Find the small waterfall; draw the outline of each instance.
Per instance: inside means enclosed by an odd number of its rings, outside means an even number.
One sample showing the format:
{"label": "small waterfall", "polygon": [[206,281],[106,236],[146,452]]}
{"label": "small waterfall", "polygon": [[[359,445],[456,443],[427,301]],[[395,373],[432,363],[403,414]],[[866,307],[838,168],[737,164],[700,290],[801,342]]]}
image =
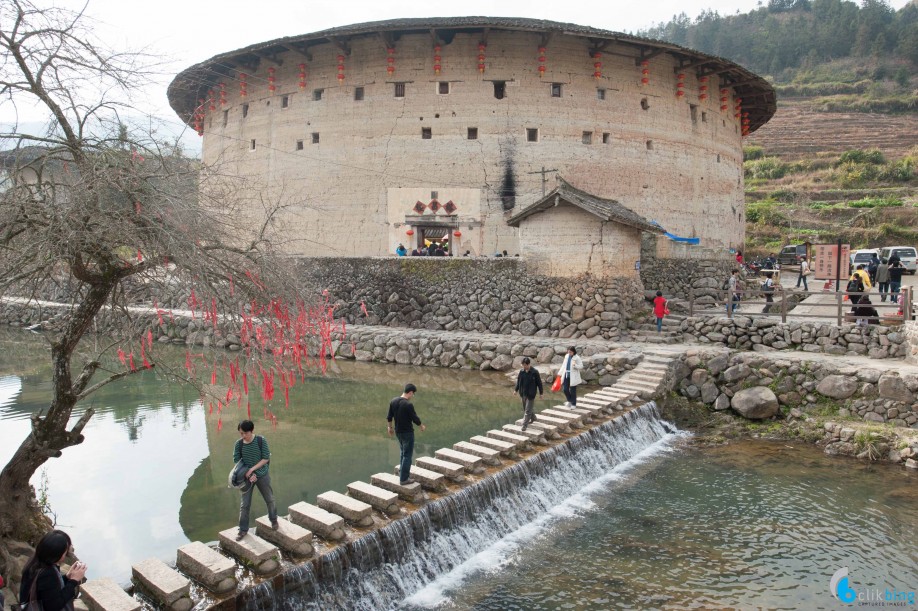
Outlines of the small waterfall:
{"label": "small waterfall", "polygon": [[507,468],[466,488],[430,503],[409,516],[332,551],[313,563],[308,563],[248,591],[242,596],[241,606],[251,611],[286,611],[344,609],[375,611],[395,608],[404,599],[460,565],[502,538],[539,518],[593,481],[635,456],[650,445],[677,431],[674,427],[661,419],[656,405],[651,402]]}

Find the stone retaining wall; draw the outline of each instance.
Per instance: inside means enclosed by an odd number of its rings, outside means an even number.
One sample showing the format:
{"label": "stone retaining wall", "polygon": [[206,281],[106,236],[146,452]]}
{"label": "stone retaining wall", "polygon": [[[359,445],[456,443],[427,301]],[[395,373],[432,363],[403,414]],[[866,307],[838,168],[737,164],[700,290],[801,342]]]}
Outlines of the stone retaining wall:
{"label": "stone retaining wall", "polygon": [[[671,254],[680,256],[668,256],[666,250],[670,250],[676,244],[669,244],[666,238],[658,238],[651,234],[643,234],[642,239],[640,278],[646,290],[651,291],[661,290],[666,296],[673,296],[688,300],[692,297],[706,296],[716,298],[725,280],[736,266],[735,259],[727,256],[717,258],[709,251],[703,251],[704,257],[693,257],[690,252],[675,252]],[[683,246],[682,250],[692,249],[702,251],[700,246]]]}
{"label": "stone retaining wall", "polygon": [[716,410],[733,409],[748,417],[759,419],[777,415],[782,409],[798,408],[804,411],[817,409],[821,406],[839,406],[839,415],[857,417],[867,422],[884,423],[918,429],[918,376],[897,374],[894,363],[887,367],[879,364],[874,368],[843,366],[833,363],[786,358],[776,355],[718,350],[688,350],[676,374],[678,392],[693,400],[698,400]]}
{"label": "stone retaining wall", "polygon": [[904,356],[906,361],[912,363],[918,363],[918,322],[914,321],[906,321],[903,330],[905,337],[905,351]]}
{"label": "stone retaining wall", "polygon": [[[826,322],[793,322],[783,323],[773,318],[754,318],[739,316],[729,319],[725,316],[688,317],[679,325],[685,341],[718,344],[738,349],[765,352],[776,350],[801,350],[807,352],[840,355],[861,355],[876,359],[895,358],[906,356],[908,348],[903,327],[888,327],[873,325],[863,328],[850,324],[838,325]],[[914,343],[918,347],[918,336]],[[911,332],[918,334],[918,329]]]}

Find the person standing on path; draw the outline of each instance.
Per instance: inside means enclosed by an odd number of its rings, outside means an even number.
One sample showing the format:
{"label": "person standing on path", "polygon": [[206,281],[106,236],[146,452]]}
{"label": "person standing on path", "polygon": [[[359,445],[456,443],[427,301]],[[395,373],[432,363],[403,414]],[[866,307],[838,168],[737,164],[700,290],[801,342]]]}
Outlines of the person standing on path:
{"label": "person standing on path", "polygon": [[809,265],[807,261],[806,256],[802,256],[801,259],[799,273],[796,285],[796,288],[799,288],[802,280],[805,292],[809,290],[808,288],[807,277],[810,273]]}
{"label": "person standing on path", "polygon": [[529,423],[535,421],[536,417],[534,413],[534,403],[537,391],[540,398],[544,396],[541,377],[538,371],[531,367],[531,361],[529,357],[522,358],[522,369],[519,371],[514,392],[521,398],[523,411],[523,420],[522,429],[525,431]]}
{"label": "person standing on path", "polygon": [[557,374],[562,377],[562,389],[567,399],[565,406],[573,408],[576,407],[577,398],[576,388],[582,381],[580,371],[583,367],[582,358],[577,354],[575,346],[570,346]]}
{"label": "person standing on path", "polygon": [[773,302],[773,294],[775,290],[774,281],[773,281],[771,272],[765,272],[765,281],[761,284],[761,289],[764,295],[766,302],[765,306],[763,309],[763,313],[769,313]]}
{"label": "person standing on path", "polygon": [[418,417],[411,402],[417,390],[415,384],[407,383],[404,388],[402,395],[393,399],[390,403],[387,418],[387,431],[390,436],[395,435],[400,445],[400,464],[399,468],[400,484],[405,485],[416,482],[410,479],[410,473],[414,444],[414,430],[413,425],[418,425],[421,431],[425,431],[426,427]]}
{"label": "person standing on path", "polygon": [[878,266],[877,266],[876,279],[880,296],[881,302],[885,302],[888,294],[889,294],[890,283],[889,266],[887,259],[883,258]]}
{"label": "person standing on path", "polygon": [[271,527],[276,530],[278,526],[278,517],[269,473],[270,451],[267,442],[263,436],[254,435],[255,424],[250,420],[242,420],[237,427],[241,438],[234,444],[233,459],[234,464],[241,462],[246,467],[245,478],[251,484],[243,489],[240,507],[239,527],[236,537],[237,542],[241,540],[247,535],[249,527],[249,515],[254,488],[257,487],[267,506]]}
{"label": "person standing on path", "polygon": [[904,266],[898,257],[891,257],[888,267],[890,293],[897,296],[900,291],[901,287],[903,273],[906,271]]}
{"label": "person standing on path", "polygon": [[738,288],[738,269],[733,269],[730,276],[725,284],[725,288],[727,289],[728,293],[726,297],[726,305],[727,313],[729,314],[731,310],[731,303],[733,312],[737,309],[740,298],[737,292]]}
{"label": "person standing on path", "polygon": [[662,324],[664,316],[669,313],[667,306],[667,301],[663,296],[662,291],[657,291],[654,300],[654,315],[656,318],[657,332],[662,333]]}

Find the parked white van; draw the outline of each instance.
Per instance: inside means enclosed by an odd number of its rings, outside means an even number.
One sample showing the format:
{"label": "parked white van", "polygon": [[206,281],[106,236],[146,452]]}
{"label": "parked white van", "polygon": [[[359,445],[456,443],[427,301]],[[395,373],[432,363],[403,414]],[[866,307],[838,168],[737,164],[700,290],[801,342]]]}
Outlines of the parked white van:
{"label": "parked white van", "polygon": [[918,252],[915,247],[905,246],[894,246],[881,249],[880,257],[888,259],[894,255],[899,257],[901,262],[906,269],[908,273],[914,275],[918,266]]}

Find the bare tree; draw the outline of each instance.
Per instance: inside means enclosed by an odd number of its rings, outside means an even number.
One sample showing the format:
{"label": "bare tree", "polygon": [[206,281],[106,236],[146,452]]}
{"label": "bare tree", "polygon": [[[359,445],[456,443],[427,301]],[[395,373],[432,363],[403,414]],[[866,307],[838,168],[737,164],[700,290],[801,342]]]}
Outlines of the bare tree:
{"label": "bare tree", "polygon": [[[241,198],[238,182],[183,157],[178,147],[158,143],[148,130],[129,127],[130,93],[146,81],[144,55],[112,51],[93,38],[83,15],[58,8],[39,8],[29,0],[5,0],[0,6],[0,111],[8,115],[28,104],[48,111],[48,128],[32,135],[12,124],[0,134],[8,150],[1,155],[8,177],[0,197],[0,300],[18,296],[36,300],[55,288],[68,298],[68,306],[53,328],[47,330],[53,366],[52,398],[47,410],[33,416],[31,432],[0,473],[0,552],[3,539],[32,540],[47,526],[37,517],[30,477],[43,463],[84,440],[83,430],[94,411],[87,407],[69,430],[67,424],[79,402],[98,388],[136,371],[135,367],[113,367],[97,354],[84,356],[79,345],[101,312],[120,312],[122,321],[113,340],[143,345],[143,329],[131,323],[136,319],[125,305],[132,289],[182,280],[191,283],[206,295],[209,313],[236,311],[246,302],[249,314],[278,312],[287,317],[287,328],[297,325],[278,301],[291,298],[276,288],[282,268],[271,255],[271,228],[278,206]],[[290,345],[273,353],[276,361],[301,349]],[[149,342],[143,358],[155,367]],[[303,322],[295,340],[310,331]]]}

